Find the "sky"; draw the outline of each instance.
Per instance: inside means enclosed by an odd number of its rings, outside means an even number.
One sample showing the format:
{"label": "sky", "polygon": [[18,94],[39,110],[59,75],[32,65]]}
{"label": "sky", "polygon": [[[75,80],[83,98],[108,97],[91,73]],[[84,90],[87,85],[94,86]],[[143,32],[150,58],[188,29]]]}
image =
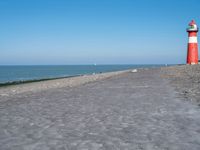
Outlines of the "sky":
{"label": "sky", "polygon": [[176,64],[185,63],[187,48],[187,36],[186,28],[189,22],[193,19],[200,25],[200,0],[0,0],[0,65],[57,65],[80,64],[171,64]]}

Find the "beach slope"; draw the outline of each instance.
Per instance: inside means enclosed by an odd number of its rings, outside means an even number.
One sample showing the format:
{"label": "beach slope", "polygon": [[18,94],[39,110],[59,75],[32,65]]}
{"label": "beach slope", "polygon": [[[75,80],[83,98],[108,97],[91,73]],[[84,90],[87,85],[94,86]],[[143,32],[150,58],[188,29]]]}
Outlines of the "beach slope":
{"label": "beach slope", "polygon": [[[167,149],[174,150],[200,150],[200,108],[189,101],[183,101],[175,87],[165,73],[170,72],[164,68],[155,68],[153,69],[140,69],[136,72],[126,72],[98,80],[94,82],[89,82],[75,86],[65,86],[46,88],[33,91],[30,89],[21,92],[9,94],[1,93],[0,102],[0,149],[11,150],[51,150],[55,149],[62,150],[73,150],[77,149],[100,150],[126,149],[167,150]],[[2,91],[9,90],[3,87]],[[36,83],[39,85],[42,83]]]}
{"label": "beach slope", "polygon": [[200,65],[183,65],[179,66],[174,66],[162,68],[163,72],[164,70],[163,76],[169,80],[171,85],[174,87],[181,99],[192,102],[194,104],[200,105]]}

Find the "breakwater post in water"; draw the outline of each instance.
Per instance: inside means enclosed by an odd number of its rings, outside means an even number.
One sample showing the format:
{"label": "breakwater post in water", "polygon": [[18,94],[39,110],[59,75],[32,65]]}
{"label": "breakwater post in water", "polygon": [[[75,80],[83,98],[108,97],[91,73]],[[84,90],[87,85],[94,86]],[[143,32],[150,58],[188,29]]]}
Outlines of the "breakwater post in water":
{"label": "breakwater post in water", "polygon": [[187,57],[187,64],[194,65],[194,64],[198,64],[198,47],[197,36],[198,28],[194,20],[193,20],[189,23],[189,27],[187,29],[189,39],[188,42]]}

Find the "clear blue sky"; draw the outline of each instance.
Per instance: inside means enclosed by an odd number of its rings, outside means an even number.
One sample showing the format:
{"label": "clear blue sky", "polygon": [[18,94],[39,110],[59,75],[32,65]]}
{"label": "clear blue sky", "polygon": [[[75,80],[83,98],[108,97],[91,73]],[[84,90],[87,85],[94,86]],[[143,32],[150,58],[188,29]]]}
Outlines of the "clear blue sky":
{"label": "clear blue sky", "polygon": [[191,19],[195,19],[200,26],[200,0],[0,0],[0,65],[24,65],[41,64],[45,65],[50,64],[91,64],[95,63],[100,64],[148,64],[171,63],[185,63],[187,44],[187,34],[185,30]]}

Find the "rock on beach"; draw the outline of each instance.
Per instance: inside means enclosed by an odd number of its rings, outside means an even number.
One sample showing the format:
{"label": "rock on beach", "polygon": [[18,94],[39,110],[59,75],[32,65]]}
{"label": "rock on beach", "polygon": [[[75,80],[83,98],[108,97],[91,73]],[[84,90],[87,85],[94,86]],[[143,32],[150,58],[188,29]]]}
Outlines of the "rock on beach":
{"label": "rock on beach", "polygon": [[174,66],[162,68],[164,72],[164,76],[169,79],[172,86],[176,88],[175,89],[183,100],[186,100],[198,105],[200,105],[200,65],[182,65],[178,66]]}

